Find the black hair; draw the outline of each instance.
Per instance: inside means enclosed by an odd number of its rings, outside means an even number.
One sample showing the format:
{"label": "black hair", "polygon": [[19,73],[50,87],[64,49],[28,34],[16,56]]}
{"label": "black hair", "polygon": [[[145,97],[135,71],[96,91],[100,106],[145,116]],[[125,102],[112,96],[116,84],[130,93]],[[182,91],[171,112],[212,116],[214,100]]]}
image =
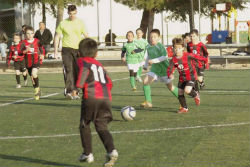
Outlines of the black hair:
{"label": "black hair", "polygon": [[25,33],[29,30],[34,32],[34,28],[30,26],[26,26],[25,31]]}
{"label": "black hair", "polygon": [[98,50],[97,46],[98,48],[97,42],[95,40],[88,38],[86,38],[82,40],[79,44],[79,49],[80,57],[95,57],[96,54]]}
{"label": "black hair", "polygon": [[172,41],[172,46],[174,47],[176,45],[182,45],[184,48],[184,42],[182,38],[174,38]]}
{"label": "black hair", "polygon": [[15,32],[14,34],[13,32],[13,38],[15,36],[19,36],[21,39],[21,36],[19,32]]}
{"label": "black hair", "polygon": [[126,39],[129,33],[132,33],[133,35],[134,37],[134,35],[133,31],[128,31],[126,34]]}
{"label": "black hair", "polygon": [[22,28],[27,27],[27,25],[22,25]]}
{"label": "black hair", "polygon": [[140,30],[143,32],[143,29],[142,28],[138,28],[137,27],[136,32]]}
{"label": "black hair", "polygon": [[68,12],[74,11],[78,10],[77,9],[76,5],[69,5],[68,8]]}
{"label": "black hair", "polygon": [[193,34],[199,35],[199,33],[197,29],[194,29],[190,31],[190,35]]}
{"label": "black hair", "polygon": [[152,29],[150,33],[151,35],[151,33],[155,33],[159,35],[157,36],[160,36],[160,30],[158,29]]}

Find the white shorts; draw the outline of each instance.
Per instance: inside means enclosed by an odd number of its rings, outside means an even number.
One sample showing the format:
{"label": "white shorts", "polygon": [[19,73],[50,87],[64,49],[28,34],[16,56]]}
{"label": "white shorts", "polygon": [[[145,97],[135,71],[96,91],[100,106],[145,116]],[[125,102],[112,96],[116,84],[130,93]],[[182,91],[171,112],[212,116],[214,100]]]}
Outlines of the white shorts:
{"label": "white shorts", "polygon": [[129,70],[134,70],[132,71],[137,72],[139,70],[140,64],[127,64],[127,66]]}
{"label": "white shorts", "polygon": [[170,84],[168,83],[172,82],[172,79],[168,78],[168,76],[164,76],[162,77],[158,76],[153,72],[148,72],[147,75],[151,76],[155,81],[159,81],[165,83],[166,84]]}

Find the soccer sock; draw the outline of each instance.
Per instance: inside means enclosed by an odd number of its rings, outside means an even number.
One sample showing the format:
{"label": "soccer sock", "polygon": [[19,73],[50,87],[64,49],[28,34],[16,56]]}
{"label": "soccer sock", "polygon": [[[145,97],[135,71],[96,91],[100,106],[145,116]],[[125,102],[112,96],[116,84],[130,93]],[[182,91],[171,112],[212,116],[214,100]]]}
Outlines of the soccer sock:
{"label": "soccer sock", "polygon": [[142,71],[142,67],[139,67],[139,68],[137,72],[137,77],[141,77]]}
{"label": "soccer sock", "polygon": [[184,95],[179,95],[178,97],[180,105],[184,108],[187,108],[186,100]]}
{"label": "soccer sock", "polygon": [[27,75],[23,75],[24,80],[26,81],[27,79]]}
{"label": "soccer sock", "polygon": [[196,98],[197,94],[195,90],[193,88],[192,90],[189,94],[190,96],[194,98],[195,96]]}
{"label": "soccer sock", "polygon": [[143,86],[144,94],[146,101],[152,103],[151,93],[151,89],[150,85],[145,85]]}
{"label": "soccer sock", "polygon": [[92,143],[91,130],[89,125],[85,125],[84,127],[82,126],[80,126],[80,134],[81,138],[82,146],[84,150],[84,154],[86,155],[90,155],[88,154],[92,153]]}
{"label": "soccer sock", "polygon": [[102,141],[102,144],[103,142],[105,148],[107,152],[107,153],[111,153],[115,148],[113,143],[113,139],[112,136],[108,130],[100,130],[102,131],[97,131],[97,132],[99,136]]}
{"label": "soccer sock", "polygon": [[194,89],[195,91],[199,92],[199,84],[197,79],[195,82]]}
{"label": "soccer sock", "polygon": [[34,86],[33,84],[34,88],[40,87],[39,86],[39,78],[37,77],[38,78],[33,78],[34,82]]}
{"label": "soccer sock", "polygon": [[16,78],[17,84],[20,84],[20,75],[16,75]]}
{"label": "soccer sock", "polygon": [[133,88],[137,87],[135,85],[135,77],[131,76],[130,79],[130,83],[132,88]]}
{"label": "soccer sock", "polygon": [[171,90],[172,94],[178,98],[178,88],[176,87],[174,87],[174,90]]}

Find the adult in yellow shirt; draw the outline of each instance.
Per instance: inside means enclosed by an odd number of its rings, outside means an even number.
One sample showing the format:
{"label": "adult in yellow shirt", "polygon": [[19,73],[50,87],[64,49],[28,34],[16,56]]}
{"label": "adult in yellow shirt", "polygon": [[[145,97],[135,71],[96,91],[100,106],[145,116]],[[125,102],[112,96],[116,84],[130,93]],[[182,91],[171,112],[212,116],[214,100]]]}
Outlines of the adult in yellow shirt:
{"label": "adult in yellow shirt", "polygon": [[58,26],[56,30],[56,34],[54,40],[54,53],[56,57],[58,53],[58,47],[61,36],[62,38],[62,57],[64,69],[65,92],[65,96],[70,99],[79,99],[79,96],[77,94],[76,81],[78,73],[77,58],[78,50],[78,46],[83,37],[88,37],[85,28],[83,21],[82,21],[76,17],[77,11],[77,9],[75,5],[72,5],[68,6],[68,12],[69,18],[66,19],[61,22]]}

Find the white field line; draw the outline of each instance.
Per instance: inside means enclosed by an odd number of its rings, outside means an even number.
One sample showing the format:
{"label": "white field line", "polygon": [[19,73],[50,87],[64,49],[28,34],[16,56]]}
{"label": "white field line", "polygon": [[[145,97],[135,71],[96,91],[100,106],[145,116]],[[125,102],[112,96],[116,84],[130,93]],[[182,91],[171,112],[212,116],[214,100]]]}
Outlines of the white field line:
{"label": "white field line", "polygon": [[[0,107],[8,106],[8,105],[20,103],[31,100],[35,99],[33,98],[26,98],[28,99],[24,99],[11,102],[2,104],[0,104]],[[41,96],[41,98],[45,98],[58,95],[58,94],[62,94],[60,93],[51,93],[53,94],[49,94],[45,96]],[[129,79],[129,77],[125,77],[127,78],[115,79],[111,81],[113,82],[123,80]]]}
{"label": "white field line", "polygon": [[[151,133],[165,131],[171,131],[182,130],[193,129],[210,128],[228,127],[237,126],[250,125],[250,122],[243,122],[239,123],[221,124],[210,125],[192,126],[188,127],[184,127],[168,128],[150,129],[129,130],[125,131],[111,131],[112,134],[116,134],[131,133]],[[27,139],[44,138],[53,138],[64,137],[79,136],[79,134],[57,134],[59,135],[55,135],[37,136],[0,136],[0,140],[6,140],[23,139]],[[95,132],[91,134],[98,134]]]}

